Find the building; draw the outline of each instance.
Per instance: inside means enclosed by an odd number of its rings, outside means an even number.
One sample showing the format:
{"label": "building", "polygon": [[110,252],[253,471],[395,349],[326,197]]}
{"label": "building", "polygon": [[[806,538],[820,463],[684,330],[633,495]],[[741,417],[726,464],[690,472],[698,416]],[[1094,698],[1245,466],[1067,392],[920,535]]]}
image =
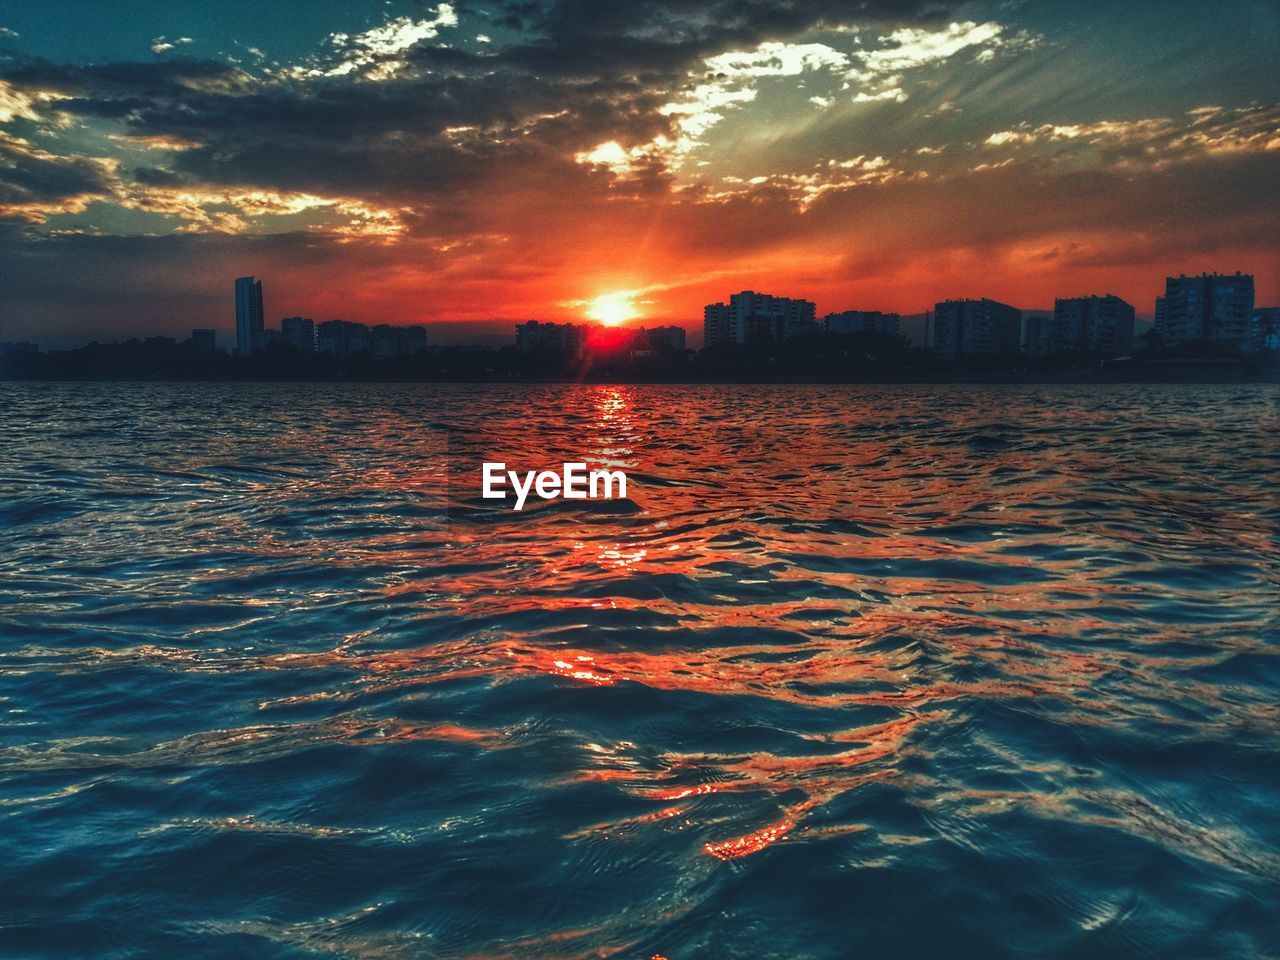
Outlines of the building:
{"label": "building", "polygon": [[686,333],[683,327],[673,325],[648,328],[640,328],[638,338],[645,348],[662,353],[683,353],[686,348]]}
{"label": "building", "polygon": [[1018,353],[1021,344],[1022,328],[1022,315],[1020,309],[986,298],[978,300],[964,299],[936,303],[933,322],[932,345],[935,354],[946,359],[961,355],[1004,355]]}
{"label": "building", "polygon": [[818,330],[815,305],[812,301],[744,291],[731,296],[728,304],[718,303],[704,307],[704,345],[729,342],[740,344],[767,339],[782,340]]}
{"label": "building", "polygon": [[729,327],[733,341],[740,344],[763,339],[783,340],[817,330],[816,317],[816,306],[812,301],[744,291],[730,296],[729,309]]}
{"label": "building", "polygon": [[1237,272],[1233,275],[1205,274],[1195,277],[1167,277],[1165,295],[1156,299],[1155,328],[1163,345],[1167,347],[1190,342],[1208,342],[1234,345],[1245,353],[1253,348],[1254,277]]}
{"label": "building", "polygon": [[522,352],[545,350],[563,353],[578,357],[582,356],[587,338],[587,325],[568,323],[553,323],[531,320],[516,325],[515,346]]}
{"label": "building", "polygon": [[704,346],[711,346],[731,342],[729,331],[729,306],[723,303],[717,303],[704,306],[703,328],[704,334]]}
{"label": "building", "polygon": [[1253,352],[1280,350],[1280,307],[1265,307],[1255,309],[1253,316],[1252,331]]}
{"label": "building", "polygon": [[648,328],[640,327],[623,329],[617,328],[596,328],[591,330],[587,346],[590,352],[611,353],[624,350],[632,359],[657,354],[684,354],[686,347],[686,333],[683,327],[673,325]]}
{"label": "building", "polygon": [[263,345],[264,316],[261,281],[256,281],[250,276],[235,279],[236,323],[237,350],[239,356],[247,356]]}
{"label": "building", "polygon": [[401,355],[410,356],[426,350],[427,345],[426,330],[422,325],[410,325],[398,328],[398,343]]}
{"label": "building", "polygon": [[387,324],[377,324],[370,330],[370,341],[371,351],[374,357],[380,359],[385,359],[397,356],[399,352],[395,327]]}
{"label": "building", "polygon": [[320,323],[317,329],[316,344],[316,352],[340,355],[345,355],[369,351],[370,347],[369,329],[365,324],[342,320],[330,320]]}
{"label": "building", "polygon": [[286,317],[281,320],[281,333],[283,342],[293,349],[303,353],[311,354],[316,352],[316,330],[314,322],[311,318],[297,317]]}
{"label": "building", "polygon": [[418,325],[402,327],[385,324],[380,324],[373,327],[369,336],[370,349],[375,358],[385,359],[412,355],[426,348],[425,328]]}
{"label": "building", "polygon": [[1047,310],[1030,310],[1023,312],[1023,327],[1022,352],[1031,357],[1047,357],[1052,351],[1052,339],[1054,312]]}
{"label": "building", "polygon": [[883,313],[879,311],[864,311],[850,310],[826,315],[823,320],[823,326],[827,332],[844,334],[855,333],[873,333],[894,336],[899,335],[900,317],[897,313]]}
{"label": "building", "polygon": [[1119,297],[1110,294],[1055,300],[1055,308],[1051,331],[1050,353],[1081,352],[1107,357],[1115,357],[1129,354],[1133,348],[1135,315],[1135,308]]}
{"label": "building", "polygon": [[212,329],[200,328],[192,329],[190,339],[192,346],[196,352],[207,353],[216,351],[216,332]]}

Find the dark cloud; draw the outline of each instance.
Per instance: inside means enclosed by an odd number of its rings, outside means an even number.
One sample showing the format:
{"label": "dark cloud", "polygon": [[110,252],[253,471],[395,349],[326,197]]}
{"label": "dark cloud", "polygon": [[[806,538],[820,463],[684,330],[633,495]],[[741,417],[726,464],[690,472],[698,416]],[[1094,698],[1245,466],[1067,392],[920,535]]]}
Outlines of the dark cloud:
{"label": "dark cloud", "polygon": [[108,168],[98,161],[79,157],[62,157],[39,150],[24,141],[0,134],[0,219],[39,220],[43,209],[76,202],[88,198],[108,196],[112,191],[112,179]]}
{"label": "dark cloud", "polygon": [[[510,4],[500,19],[523,26],[530,38],[480,55],[426,40],[399,54],[395,79],[362,83],[349,76],[304,76],[297,71],[255,76],[227,63],[176,58],[159,62],[69,66],[34,60],[8,67],[0,75],[17,89],[58,93],[57,109],[65,113],[121,120],[130,135],[184,137],[202,145],[175,158],[174,171],[220,184],[253,184],[280,189],[402,197],[411,192],[423,199],[488,182],[539,163],[576,178],[564,158],[611,138],[631,145],[672,131],[672,119],[659,112],[703,57],[732,48],[790,36],[817,25],[888,20],[907,22],[936,18],[952,6],[930,0],[867,0],[857,3],[811,0],[700,3],[675,0],[618,4],[563,0],[553,4]],[[446,130],[473,127],[468,136],[448,136]]]}

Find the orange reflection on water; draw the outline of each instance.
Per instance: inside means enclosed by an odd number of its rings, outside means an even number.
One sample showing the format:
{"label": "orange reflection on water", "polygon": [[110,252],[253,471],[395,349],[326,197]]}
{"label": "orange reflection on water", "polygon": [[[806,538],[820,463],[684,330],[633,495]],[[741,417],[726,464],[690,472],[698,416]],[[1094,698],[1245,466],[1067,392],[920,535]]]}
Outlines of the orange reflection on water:
{"label": "orange reflection on water", "polygon": [[594,669],[594,657],[583,655],[573,657],[573,662],[560,659],[554,661],[549,672],[572,679],[584,681],[599,686],[604,686],[614,683],[615,678],[606,674],[597,673]]}
{"label": "orange reflection on water", "polygon": [[789,820],[784,820],[773,825],[746,835],[723,842],[705,844],[704,849],[706,853],[720,860],[729,860],[747,856],[759,852],[782,838],[794,828],[795,824]]}
{"label": "orange reflection on water", "polygon": [[695,787],[667,790],[657,790],[641,792],[641,796],[651,799],[663,801],[673,801],[695,796],[701,796],[733,789],[732,785],[707,783]]}

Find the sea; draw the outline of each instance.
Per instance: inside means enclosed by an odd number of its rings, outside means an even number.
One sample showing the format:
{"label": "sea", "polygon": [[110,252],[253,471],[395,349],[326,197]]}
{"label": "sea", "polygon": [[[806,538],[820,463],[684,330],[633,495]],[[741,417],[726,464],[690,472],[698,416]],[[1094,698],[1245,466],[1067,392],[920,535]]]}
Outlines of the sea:
{"label": "sea", "polygon": [[[484,385],[312,383],[0,383],[0,956],[119,958],[751,958],[1276,958],[1280,953],[1280,391],[1276,385]],[[522,511],[481,496],[481,464],[490,460],[528,471],[577,461],[627,472],[627,497],[605,501],[531,500]]]}

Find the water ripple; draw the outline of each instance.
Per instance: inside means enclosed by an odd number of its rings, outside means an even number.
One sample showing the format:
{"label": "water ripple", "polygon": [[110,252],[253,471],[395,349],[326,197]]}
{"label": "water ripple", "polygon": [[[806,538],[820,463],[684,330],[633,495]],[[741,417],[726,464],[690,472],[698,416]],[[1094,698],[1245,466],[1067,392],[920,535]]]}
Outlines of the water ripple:
{"label": "water ripple", "polygon": [[[0,951],[25,956],[655,957],[832,958],[882,951],[894,956],[1270,957],[1280,942],[1280,537],[1276,388],[1267,386],[733,387],[0,384],[0,818],[4,818]],[[479,463],[497,459],[525,469],[580,459],[629,471],[625,501],[533,503],[518,515],[479,497]]]}

